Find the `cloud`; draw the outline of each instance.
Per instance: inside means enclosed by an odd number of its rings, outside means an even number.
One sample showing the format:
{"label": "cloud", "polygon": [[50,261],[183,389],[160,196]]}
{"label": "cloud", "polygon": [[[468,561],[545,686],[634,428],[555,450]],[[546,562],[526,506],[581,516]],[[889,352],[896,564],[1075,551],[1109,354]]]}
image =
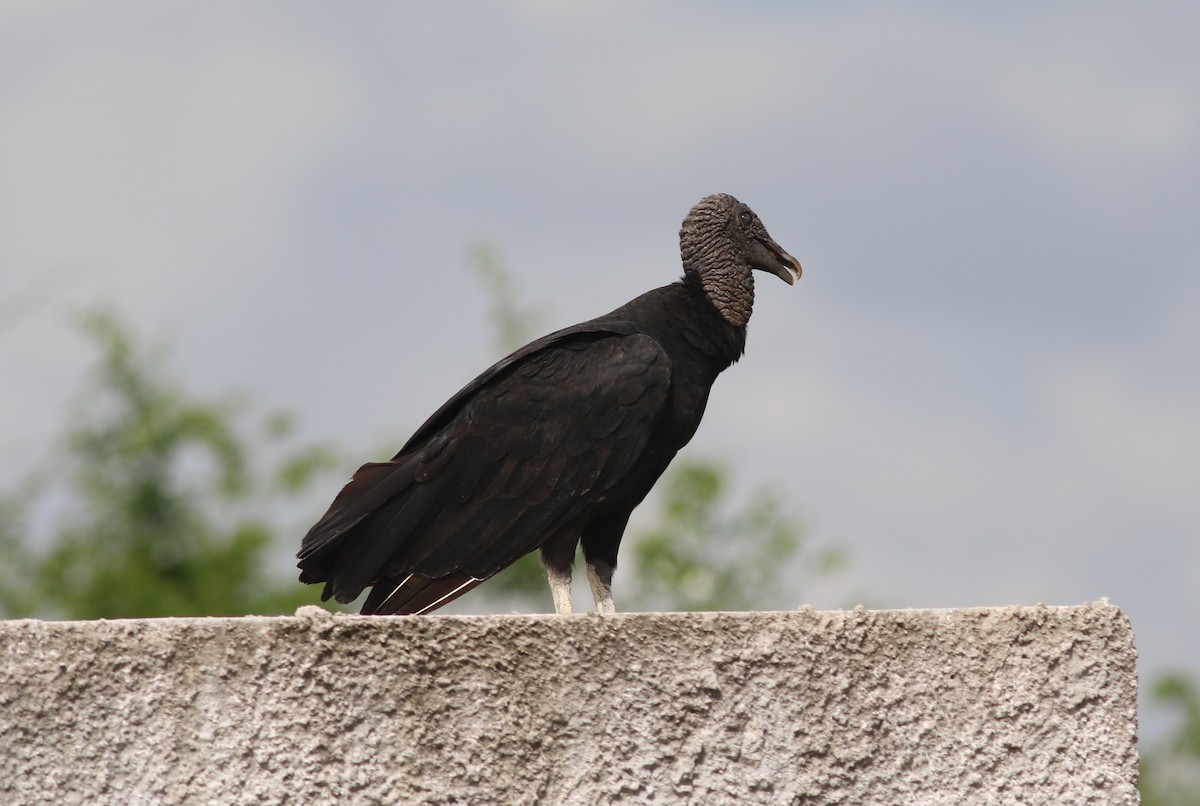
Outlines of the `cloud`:
{"label": "cloud", "polygon": [[1080,500],[1063,503],[1076,509],[1093,508],[1096,501],[1120,501],[1125,507],[1136,507],[1144,519],[1200,519],[1200,500],[1193,494],[1200,475],[1200,385],[1182,388],[1155,381],[1133,367],[1117,365],[1109,356],[1078,356],[1070,366],[1053,369],[1045,382],[1045,396],[1049,417],[1047,431],[1071,453],[1073,469],[1061,469],[1084,477],[1088,488]]}
{"label": "cloud", "polygon": [[1025,65],[1005,71],[994,87],[1005,117],[1025,127],[1027,131],[1054,151],[1055,158],[1088,165],[1103,159],[1167,161],[1178,158],[1185,147],[1195,139],[1198,114],[1194,94],[1173,78],[1159,83],[1140,83],[1124,75],[1096,75],[1098,64],[1055,64]]}
{"label": "cloud", "polygon": [[[780,488],[811,525],[814,539],[846,543],[869,590],[901,591],[898,602],[925,605],[978,602],[1059,601],[1111,595],[1144,617],[1139,590],[1146,580],[1123,572],[1133,554],[1150,564],[1154,557],[1176,556],[1175,577],[1200,566],[1200,547],[1187,534],[1200,520],[1200,502],[1191,491],[1200,475],[1200,385],[1178,378],[1169,367],[1145,366],[1139,352],[1050,352],[1022,364],[986,366],[988,352],[956,349],[951,333],[896,328],[891,323],[820,307],[808,311],[788,344],[769,323],[753,334],[745,361],[760,371],[743,375],[740,364],[719,380],[699,444],[736,455],[736,467]],[[909,379],[902,392],[889,386],[878,365],[892,362]]]}
{"label": "cloud", "polygon": [[63,259],[88,257],[113,274],[122,295],[148,295],[156,300],[218,291],[228,275],[246,272],[247,266],[227,259],[232,247],[269,266],[271,252],[283,241],[294,198],[317,157],[344,126],[358,101],[347,71],[327,50],[303,47],[304,42],[265,42],[236,26],[212,32],[202,48],[186,40],[169,49],[135,27],[123,32],[113,22],[85,47],[59,46],[40,59],[40,66],[0,101],[0,185],[21,190],[4,196],[0,212],[7,234],[1,257],[20,274],[43,271]]}

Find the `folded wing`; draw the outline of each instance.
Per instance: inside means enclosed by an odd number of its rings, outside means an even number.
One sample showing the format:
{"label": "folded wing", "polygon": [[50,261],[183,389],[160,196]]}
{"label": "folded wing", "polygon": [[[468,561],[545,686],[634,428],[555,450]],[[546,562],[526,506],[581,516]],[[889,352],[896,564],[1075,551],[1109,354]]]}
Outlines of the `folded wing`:
{"label": "folded wing", "polygon": [[374,613],[421,612],[469,589],[572,525],[592,507],[599,506],[641,458],[670,396],[671,361],[652,337],[637,333],[565,331],[534,343],[484,373],[443,406],[390,462],[364,464],[343,488],[324,517],[305,536],[299,556],[303,582],[326,582],[323,597],[349,603],[368,585],[375,586],[362,611]]}

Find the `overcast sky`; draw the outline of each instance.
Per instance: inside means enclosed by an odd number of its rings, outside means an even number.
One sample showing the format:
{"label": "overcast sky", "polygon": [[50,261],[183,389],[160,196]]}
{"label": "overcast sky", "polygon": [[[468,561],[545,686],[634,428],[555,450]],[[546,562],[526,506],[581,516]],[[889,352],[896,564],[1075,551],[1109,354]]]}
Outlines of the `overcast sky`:
{"label": "overcast sky", "polygon": [[262,407],[287,406],[299,413],[305,434],[364,452],[386,434],[405,435],[495,357],[482,294],[464,265],[469,244],[487,238],[500,247],[526,298],[546,305],[545,331],[593,316],[679,276],[677,227],[691,205],[706,193],[729,192],[748,202],[806,271],[794,288],[761,276],[746,358],[720,378],[691,454],[727,457],[745,486],[772,481],[817,542],[845,545],[853,563],[840,589],[796,594],[819,607],[843,606],[847,592],[901,607],[1080,603],[1107,595],[1133,618],[1144,674],[1181,664],[1200,669],[1200,40],[1197,4],[872,4],[531,3],[132,3],[4,2],[0,12],[0,473],[7,482],[43,458],[92,354],[69,317],[97,300],[118,308],[139,331],[173,345],[172,367],[201,395],[240,390]]}

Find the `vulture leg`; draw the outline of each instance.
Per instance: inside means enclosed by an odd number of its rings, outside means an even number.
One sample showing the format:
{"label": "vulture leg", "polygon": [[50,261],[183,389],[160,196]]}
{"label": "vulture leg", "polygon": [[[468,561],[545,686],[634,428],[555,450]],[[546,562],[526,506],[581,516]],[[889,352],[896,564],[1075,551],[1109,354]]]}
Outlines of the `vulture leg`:
{"label": "vulture leg", "polygon": [[612,594],[611,587],[613,568],[610,563],[600,560],[588,560],[586,564],[588,578],[596,605],[596,612],[602,615],[616,613]]}
{"label": "vulture leg", "polygon": [[570,532],[553,536],[541,546],[541,561],[546,574],[556,613],[560,615],[568,615],[573,613],[571,593],[572,567],[578,541],[578,536]]}
{"label": "vulture leg", "polygon": [[547,576],[556,614],[563,615],[572,614],[571,586],[571,572],[570,565],[564,568],[558,567],[546,566]]}

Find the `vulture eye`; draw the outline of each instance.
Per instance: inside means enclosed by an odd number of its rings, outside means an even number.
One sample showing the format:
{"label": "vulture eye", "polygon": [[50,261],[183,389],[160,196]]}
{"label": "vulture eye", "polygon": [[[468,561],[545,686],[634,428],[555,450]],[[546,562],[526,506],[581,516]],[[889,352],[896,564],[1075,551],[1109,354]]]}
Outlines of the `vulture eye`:
{"label": "vulture eye", "polygon": [[749,227],[752,221],[752,214],[748,209],[744,208],[739,212],[739,221],[742,227]]}

